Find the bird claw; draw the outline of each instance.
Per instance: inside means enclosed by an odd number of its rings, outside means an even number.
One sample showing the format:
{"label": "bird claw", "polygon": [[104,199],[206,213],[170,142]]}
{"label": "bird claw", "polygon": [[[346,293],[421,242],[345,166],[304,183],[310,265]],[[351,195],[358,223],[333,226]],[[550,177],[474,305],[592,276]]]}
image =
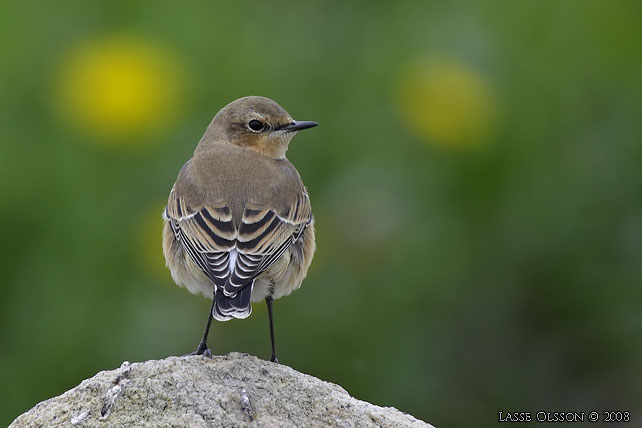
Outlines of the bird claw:
{"label": "bird claw", "polygon": [[211,351],[205,344],[201,344],[196,350],[188,354],[182,355],[185,356],[191,356],[202,355],[210,359],[211,359],[213,355]]}

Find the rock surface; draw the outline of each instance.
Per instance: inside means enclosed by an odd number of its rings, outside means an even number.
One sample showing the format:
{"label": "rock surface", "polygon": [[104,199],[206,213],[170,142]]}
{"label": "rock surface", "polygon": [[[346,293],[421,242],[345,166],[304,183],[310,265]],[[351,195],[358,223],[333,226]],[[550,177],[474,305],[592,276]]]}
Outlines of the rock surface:
{"label": "rock surface", "polygon": [[234,353],[209,359],[201,356],[187,357],[172,357],[162,360],[130,364],[126,362],[119,369],[101,372],[60,396],[42,402],[16,419],[9,427],[193,427],[197,428],[218,427],[413,427],[431,428],[430,425],[392,408],[383,408],[353,398],[341,387],[298,372],[290,368],[243,354]]}

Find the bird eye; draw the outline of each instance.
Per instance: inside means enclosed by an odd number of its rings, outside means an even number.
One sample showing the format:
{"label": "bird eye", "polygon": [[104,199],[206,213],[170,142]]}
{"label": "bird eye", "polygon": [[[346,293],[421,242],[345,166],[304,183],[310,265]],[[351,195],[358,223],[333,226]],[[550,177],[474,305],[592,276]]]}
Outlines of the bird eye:
{"label": "bird eye", "polygon": [[263,130],[265,126],[261,121],[257,120],[254,119],[254,120],[249,121],[248,126],[250,129],[251,130],[255,132],[259,132]]}

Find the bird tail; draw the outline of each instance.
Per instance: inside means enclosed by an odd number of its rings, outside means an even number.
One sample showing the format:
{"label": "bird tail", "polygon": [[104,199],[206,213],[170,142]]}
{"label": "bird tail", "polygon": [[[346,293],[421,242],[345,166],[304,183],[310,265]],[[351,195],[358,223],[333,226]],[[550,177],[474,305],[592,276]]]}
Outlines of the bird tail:
{"label": "bird tail", "polygon": [[222,291],[217,289],[215,296],[215,303],[213,313],[213,317],[219,321],[226,321],[233,318],[242,319],[246,318],[252,313],[251,299],[253,284],[253,282],[244,287],[232,296],[226,296]]}

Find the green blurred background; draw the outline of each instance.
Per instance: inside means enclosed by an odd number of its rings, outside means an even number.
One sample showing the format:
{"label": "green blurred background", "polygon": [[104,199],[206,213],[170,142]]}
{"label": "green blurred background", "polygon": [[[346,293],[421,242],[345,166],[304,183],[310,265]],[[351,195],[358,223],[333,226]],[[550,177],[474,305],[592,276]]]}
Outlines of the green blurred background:
{"label": "green blurred background", "polygon": [[[427,1],[336,1],[310,2],[110,1],[5,1],[0,16],[0,104],[0,175],[2,232],[0,306],[1,426],[42,400],[65,391],[100,370],[118,367],[123,360],[138,361],[188,353],[198,344],[209,302],[173,285],[160,253],[161,211],[173,181],[216,111],[234,98],[252,94],[273,97],[297,119],[319,121],[321,126],[296,136],[288,154],[309,188],[317,223],[318,251],[303,288],[275,304],[276,339],[281,363],[345,387],[354,396],[380,405],[395,406],[440,427],[495,425],[498,411],[630,410],[638,424],[642,417],[642,118],[642,4],[638,1],[439,2]],[[269,359],[268,325],[264,305],[257,304],[249,320],[215,324],[210,345],[216,354],[241,351]]]}

